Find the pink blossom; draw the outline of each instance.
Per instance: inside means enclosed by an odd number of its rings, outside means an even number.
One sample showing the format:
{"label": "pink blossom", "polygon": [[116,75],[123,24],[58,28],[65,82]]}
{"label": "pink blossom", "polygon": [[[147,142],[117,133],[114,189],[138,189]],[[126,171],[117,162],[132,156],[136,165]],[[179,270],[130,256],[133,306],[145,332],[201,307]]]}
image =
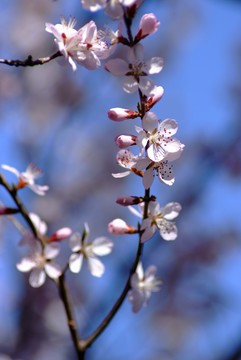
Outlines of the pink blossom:
{"label": "pink blossom", "polygon": [[156,18],[154,14],[152,13],[148,14],[146,14],[142,16],[135,40],[138,41],[155,32],[158,30],[160,23]]}
{"label": "pink blossom", "polygon": [[65,58],[72,67],[73,71],[77,70],[76,62],[89,70],[94,70],[101,65],[100,59],[106,59],[110,55],[111,51],[106,42],[100,38],[104,37],[99,33],[98,33],[96,25],[93,20],[78,30],[73,29],[76,22],[75,19],[70,18],[69,22],[67,22],[63,16],[61,24],[54,25],[46,22],[46,31],[53,34],[55,37],[55,41],[58,46],[59,50],[64,56]]}

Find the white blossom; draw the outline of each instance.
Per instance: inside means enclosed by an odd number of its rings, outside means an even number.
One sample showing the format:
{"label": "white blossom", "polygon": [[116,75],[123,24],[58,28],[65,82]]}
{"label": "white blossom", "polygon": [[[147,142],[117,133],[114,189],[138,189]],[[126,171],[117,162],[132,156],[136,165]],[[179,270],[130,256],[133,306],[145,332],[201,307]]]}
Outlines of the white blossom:
{"label": "white blossom", "polygon": [[148,267],[144,273],[143,267],[140,261],[135,272],[131,277],[131,289],[128,294],[128,299],[132,305],[132,310],[135,314],[140,310],[143,305],[147,307],[152,292],[156,292],[160,290],[160,286],[163,282],[155,276],[156,272],[156,267],[152,265]]}
{"label": "white blossom", "polygon": [[79,273],[82,267],[83,259],[86,259],[88,269],[93,276],[100,277],[103,275],[105,269],[104,265],[98,258],[98,256],[104,256],[110,254],[112,250],[113,244],[107,237],[99,237],[91,242],[88,241],[89,237],[89,228],[87,223],[85,223],[85,228],[84,232],[82,236],[78,233],[73,234],[70,239],[70,247],[73,252],[69,259],[69,266],[70,270],[74,273]]}
{"label": "white blossom", "polygon": [[58,255],[59,251],[59,247],[57,243],[47,244],[43,249],[40,243],[35,240],[32,244],[30,251],[29,256],[24,258],[16,265],[18,270],[22,272],[27,272],[31,271],[30,275],[29,280],[30,285],[35,288],[39,287],[45,283],[46,277],[46,273],[51,279],[57,279],[61,274],[61,269],[59,265],[51,259],[53,259]]}
{"label": "white blossom", "polygon": [[2,165],[2,168],[11,172],[16,175],[19,180],[17,185],[15,187],[17,190],[25,187],[29,187],[32,191],[41,196],[45,195],[45,192],[50,188],[46,185],[43,185],[45,186],[35,184],[35,179],[39,177],[42,173],[41,169],[37,167],[32,163],[30,163],[26,170],[23,172],[19,172],[16,168],[8,166],[9,165]]}
{"label": "white blossom", "polygon": [[127,60],[122,59],[120,58],[112,59],[106,62],[105,67],[106,70],[117,76],[126,76],[122,86],[124,91],[128,93],[133,93],[139,90],[145,95],[149,97],[155,94],[156,85],[152,80],[147,77],[148,74],[151,75],[159,73],[163,67],[163,59],[159,57],[153,57],[144,63],[144,49],[142,44],[138,43],[133,47],[129,48],[127,55]]}

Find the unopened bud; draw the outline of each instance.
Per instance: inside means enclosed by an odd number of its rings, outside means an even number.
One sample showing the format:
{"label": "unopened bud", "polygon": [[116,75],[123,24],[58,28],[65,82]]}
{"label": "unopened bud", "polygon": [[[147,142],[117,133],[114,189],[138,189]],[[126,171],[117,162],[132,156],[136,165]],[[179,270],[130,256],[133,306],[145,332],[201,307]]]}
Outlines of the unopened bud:
{"label": "unopened bud", "polygon": [[143,198],[142,197],[132,196],[125,195],[121,196],[117,198],[116,203],[117,203],[123,206],[135,205],[140,203],[143,202]]}
{"label": "unopened bud", "polygon": [[158,30],[160,23],[156,18],[154,14],[152,13],[148,14],[146,14],[142,16],[135,40],[136,41],[138,41],[155,32]]}
{"label": "unopened bud", "polygon": [[127,224],[124,220],[118,218],[116,219],[115,219],[111,222],[108,225],[108,230],[111,234],[116,235],[130,234],[137,233],[138,231],[137,229]]}
{"label": "unopened bud", "polygon": [[155,88],[152,93],[154,94],[146,100],[145,110],[148,111],[161,99],[164,93],[164,90],[162,86],[159,86]]}
{"label": "unopened bud", "polygon": [[0,207],[0,215],[8,215],[18,213],[19,211],[18,209],[5,207]]}
{"label": "unopened bud", "polygon": [[113,108],[108,111],[108,115],[109,119],[113,120],[114,121],[122,121],[128,119],[133,119],[139,116],[139,114],[137,111],[133,111],[128,109],[118,108]]}
{"label": "unopened bud", "polygon": [[54,242],[63,240],[67,238],[72,234],[72,230],[70,228],[66,227],[60,229],[49,237],[48,240],[48,242]]}
{"label": "unopened bud", "polygon": [[136,144],[136,139],[137,137],[133,135],[123,134],[119,135],[115,138],[116,145],[120,148],[126,148],[128,147]]}

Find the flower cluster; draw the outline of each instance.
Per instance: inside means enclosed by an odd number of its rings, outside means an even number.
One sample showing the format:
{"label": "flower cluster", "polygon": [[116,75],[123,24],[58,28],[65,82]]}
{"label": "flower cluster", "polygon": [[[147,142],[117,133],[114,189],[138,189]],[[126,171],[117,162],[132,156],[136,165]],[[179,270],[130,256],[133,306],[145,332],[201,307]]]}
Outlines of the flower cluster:
{"label": "flower cluster", "polygon": [[[125,195],[117,199],[117,203],[123,206],[128,206],[131,212],[141,218],[141,222],[137,229],[121,219],[115,219],[109,223],[108,229],[111,234],[118,235],[139,233],[140,243],[142,244],[153,237],[158,229],[163,240],[175,240],[177,236],[177,227],[173,220],[178,216],[182,206],[176,202],[171,202],[164,206],[160,205],[154,196],[150,196],[150,190],[156,174],[160,182],[170,186],[174,184],[175,178],[172,162],[176,160],[181,156],[184,146],[175,136],[178,129],[178,122],[173,119],[159,119],[155,113],[150,111],[157,102],[161,100],[164,92],[162,86],[157,86],[150,76],[160,73],[163,67],[163,58],[155,56],[145,60],[144,46],[139,42],[145,37],[157,31],[160,24],[153,13],[142,16],[136,36],[129,35],[127,40],[122,36],[121,42],[128,47],[123,53],[121,58],[114,58],[107,61],[104,68],[113,75],[124,77],[122,88],[126,93],[131,94],[138,92],[140,98],[136,110],[117,107],[111,108],[108,112],[109,119],[118,122],[140,118],[140,125],[135,126],[135,134],[120,134],[116,136],[115,141],[120,150],[117,154],[117,163],[126,171],[111,174],[116,178],[121,178],[133,174],[141,178],[145,192],[145,197]],[[158,291],[160,282],[155,280],[156,268],[152,266],[148,268],[145,274],[140,263],[130,281],[131,289],[129,293],[129,299],[133,306],[133,312],[139,311],[142,304],[147,304],[152,291]],[[102,6],[112,4],[105,1]],[[128,34],[130,33],[128,26],[128,22],[126,23]],[[137,148],[134,153],[129,148]],[[138,205],[139,211],[132,206]],[[129,16],[127,11],[124,16]],[[120,6],[122,1],[117,2]],[[135,3],[131,1],[131,6]]]}
{"label": "flower cluster", "polygon": [[55,41],[61,53],[65,58],[65,59],[72,67],[73,71],[77,70],[76,62],[89,70],[94,70],[100,66],[101,64],[100,60],[105,59],[112,53],[112,46],[108,47],[107,42],[103,38],[103,32],[98,32],[97,27],[94,21],[91,21],[78,30],[73,29],[76,23],[75,19],[70,18],[68,23],[64,17],[62,17],[62,23],[54,25],[50,23],[46,23],[46,31],[53,34],[55,37]]}

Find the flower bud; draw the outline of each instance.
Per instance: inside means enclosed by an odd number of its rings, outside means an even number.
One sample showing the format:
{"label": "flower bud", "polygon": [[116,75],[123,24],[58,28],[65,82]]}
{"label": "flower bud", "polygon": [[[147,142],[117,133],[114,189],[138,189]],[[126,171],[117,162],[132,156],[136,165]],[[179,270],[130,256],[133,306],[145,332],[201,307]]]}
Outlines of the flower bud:
{"label": "flower bud", "polygon": [[132,196],[125,195],[121,196],[117,198],[116,203],[117,203],[123,206],[135,205],[140,203],[143,202],[143,198],[142,197]]}
{"label": "flower bud", "polygon": [[135,41],[138,41],[155,32],[158,30],[160,23],[156,18],[154,14],[152,13],[148,14],[145,14],[141,19],[140,24],[138,29],[137,34],[135,38]]}
{"label": "flower bud", "polygon": [[145,110],[148,111],[161,99],[164,93],[164,90],[162,86],[159,86],[155,88],[152,93],[153,93],[153,95],[147,99],[146,105],[145,106]]}
{"label": "flower bud", "polygon": [[8,215],[18,213],[19,211],[18,209],[5,207],[0,207],[0,215]]}
{"label": "flower bud", "polygon": [[64,228],[62,228],[57,231],[48,238],[48,242],[54,242],[66,239],[67,238],[72,234],[72,230],[70,228],[66,227]]}
{"label": "flower bud", "polygon": [[116,136],[115,141],[117,146],[122,149],[122,148],[126,148],[128,147],[136,144],[136,139],[137,137],[133,135],[123,134]]}
{"label": "flower bud", "polygon": [[122,121],[128,119],[133,119],[139,116],[139,114],[137,111],[133,111],[128,109],[118,108],[113,108],[108,111],[108,115],[109,119],[113,120],[114,121]]}
{"label": "flower bud", "polygon": [[116,219],[115,219],[111,222],[108,225],[108,230],[111,234],[116,235],[130,234],[137,233],[138,231],[137,229],[127,224],[124,220],[118,218]]}

